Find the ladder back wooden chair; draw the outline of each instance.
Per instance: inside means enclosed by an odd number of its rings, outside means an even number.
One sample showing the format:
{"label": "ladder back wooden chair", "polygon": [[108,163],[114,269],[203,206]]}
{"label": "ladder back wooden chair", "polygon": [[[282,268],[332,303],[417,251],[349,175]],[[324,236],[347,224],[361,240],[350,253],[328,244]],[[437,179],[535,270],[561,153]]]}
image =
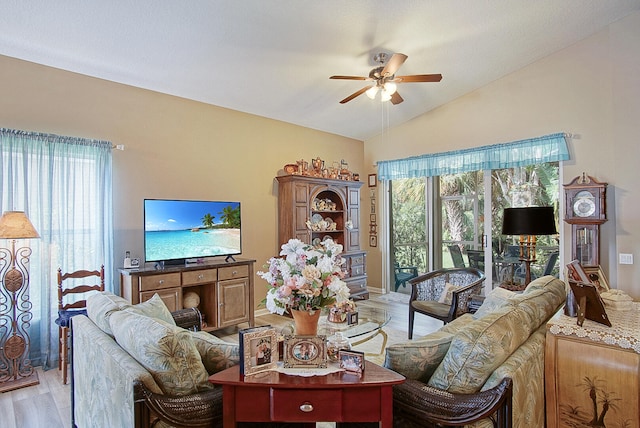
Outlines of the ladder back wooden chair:
{"label": "ladder back wooden chair", "polygon": [[67,273],[63,273],[59,267],[57,277],[58,289],[58,318],[54,321],[59,327],[59,370],[62,370],[63,384],[67,384],[68,348],[68,343],[70,320],[73,316],[81,314],[86,315],[86,298],[83,294],[93,291],[104,291],[104,265],[98,270],[91,271],[87,270],[79,270]]}

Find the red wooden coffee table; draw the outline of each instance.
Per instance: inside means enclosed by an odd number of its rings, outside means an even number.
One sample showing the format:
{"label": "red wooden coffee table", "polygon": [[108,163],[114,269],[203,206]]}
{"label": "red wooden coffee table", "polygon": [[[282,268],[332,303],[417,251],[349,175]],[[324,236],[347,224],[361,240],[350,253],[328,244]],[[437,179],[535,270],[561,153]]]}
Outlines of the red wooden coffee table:
{"label": "red wooden coffee table", "polygon": [[209,381],[223,386],[223,415],[225,428],[236,427],[236,422],[294,422],[309,423],[312,428],[316,422],[379,422],[381,428],[391,428],[393,420],[393,399],[392,386],[404,382],[405,378],[400,374],[366,361],[364,374],[360,377],[346,372],[338,372],[323,376],[306,377],[282,374],[276,371],[262,372],[242,377],[238,365],[210,376]]}

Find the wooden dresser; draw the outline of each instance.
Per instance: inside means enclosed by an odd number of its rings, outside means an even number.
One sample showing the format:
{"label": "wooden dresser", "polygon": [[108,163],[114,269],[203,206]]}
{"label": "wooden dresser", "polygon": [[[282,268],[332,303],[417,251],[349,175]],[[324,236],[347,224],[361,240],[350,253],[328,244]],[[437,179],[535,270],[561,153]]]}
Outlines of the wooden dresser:
{"label": "wooden dresser", "polygon": [[576,318],[565,316],[561,310],[547,324],[545,360],[545,383],[547,428],[588,426],[613,427],[639,427],[640,416],[640,303],[634,303],[633,309],[628,311],[617,311],[607,307],[607,313],[613,327],[609,327],[586,319],[582,327],[577,326]]}
{"label": "wooden dresser", "polygon": [[205,330],[209,331],[248,322],[250,326],[254,326],[254,260],[237,259],[237,261],[227,262],[223,260],[187,266],[168,267],[162,270],[148,269],[120,269],[120,275],[122,296],[133,304],[148,300],[157,292],[171,312],[183,308],[183,297],[189,293],[196,293],[200,301],[198,308],[203,315],[206,325]]}

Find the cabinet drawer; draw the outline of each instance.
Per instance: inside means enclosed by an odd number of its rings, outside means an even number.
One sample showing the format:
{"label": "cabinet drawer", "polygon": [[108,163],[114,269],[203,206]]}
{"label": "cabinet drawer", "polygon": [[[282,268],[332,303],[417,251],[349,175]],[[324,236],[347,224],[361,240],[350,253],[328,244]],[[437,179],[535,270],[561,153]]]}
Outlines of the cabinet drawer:
{"label": "cabinet drawer", "polygon": [[173,273],[145,276],[140,277],[140,291],[147,291],[175,287],[180,287],[181,283],[181,277],[179,272]]}
{"label": "cabinet drawer", "polygon": [[271,419],[280,421],[284,420],[292,422],[338,421],[342,420],[342,390],[334,389],[330,390],[316,389],[307,390],[303,389],[272,389],[271,410]]}
{"label": "cabinet drawer", "polygon": [[353,265],[351,269],[350,276],[353,277],[360,276],[364,274],[364,266],[362,265]]}
{"label": "cabinet drawer", "polygon": [[364,278],[360,278],[355,280],[345,280],[346,283],[349,288],[351,293],[356,293],[366,289],[367,285],[367,280],[365,276]]}
{"label": "cabinet drawer", "polygon": [[364,266],[365,255],[361,254],[360,255],[354,256],[351,257],[350,262],[351,266],[356,266],[356,265],[360,266]]}
{"label": "cabinet drawer", "polygon": [[206,270],[188,271],[182,273],[182,285],[186,286],[204,283],[208,283],[217,281],[217,269],[204,269]]}
{"label": "cabinet drawer", "polygon": [[244,277],[248,277],[248,266],[243,265],[241,266],[224,267],[218,269],[218,280],[222,281],[225,280]]}

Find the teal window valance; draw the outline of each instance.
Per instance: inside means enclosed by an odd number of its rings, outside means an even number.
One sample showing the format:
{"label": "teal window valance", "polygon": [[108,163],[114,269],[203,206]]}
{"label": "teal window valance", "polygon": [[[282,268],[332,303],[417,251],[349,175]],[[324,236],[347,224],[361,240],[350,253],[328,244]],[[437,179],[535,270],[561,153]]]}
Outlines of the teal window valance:
{"label": "teal window valance", "polygon": [[472,171],[510,168],[542,163],[566,160],[570,159],[565,133],[557,133],[549,135],[525,140],[447,152],[422,155],[401,159],[382,161],[378,162],[378,180],[384,180],[436,176]]}

